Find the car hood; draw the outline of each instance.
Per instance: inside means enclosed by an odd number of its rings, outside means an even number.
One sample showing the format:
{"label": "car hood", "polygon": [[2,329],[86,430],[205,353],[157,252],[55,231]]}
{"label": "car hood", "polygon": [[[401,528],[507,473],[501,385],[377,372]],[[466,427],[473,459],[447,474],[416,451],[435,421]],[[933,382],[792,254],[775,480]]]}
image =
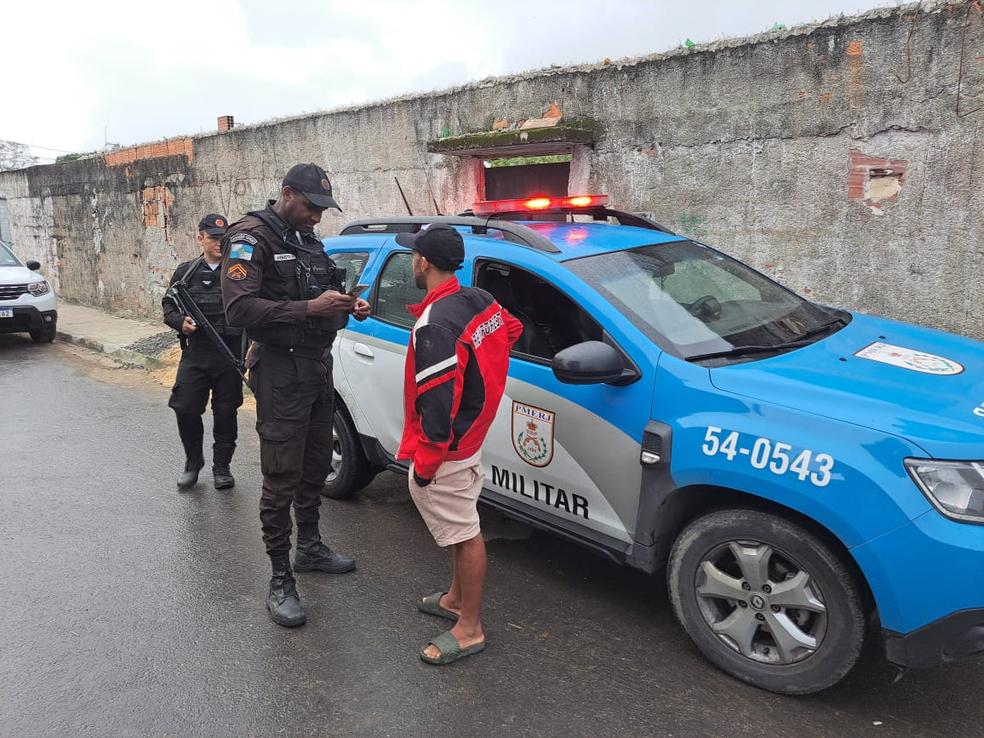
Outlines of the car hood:
{"label": "car hood", "polygon": [[43,279],[38,273],[30,270],[23,266],[2,266],[0,269],[0,284],[22,284],[34,282]]}
{"label": "car hood", "polygon": [[905,438],[937,458],[962,459],[984,459],[984,343],[930,329],[857,314],[849,325],[836,333],[806,347],[761,360],[710,369],[711,382],[723,391],[871,428]]}

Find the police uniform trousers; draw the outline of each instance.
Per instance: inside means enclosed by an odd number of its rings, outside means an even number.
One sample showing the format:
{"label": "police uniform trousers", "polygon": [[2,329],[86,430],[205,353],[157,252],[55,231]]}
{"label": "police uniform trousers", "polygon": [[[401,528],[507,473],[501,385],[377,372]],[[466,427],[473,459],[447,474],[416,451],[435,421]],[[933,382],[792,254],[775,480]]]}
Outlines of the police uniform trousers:
{"label": "police uniform trousers", "polygon": [[[238,432],[237,411],[243,402],[242,377],[203,335],[204,341],[197,337],[189,340],[183,351],[168,405],[176,412],[179,433],[187,458],[194,460],[201,457],[204,431],[202,419],[210,394],[213,417],[213,465],[228,466],[235,450]],[[240,340],[238,336],[227,341],[234,354],[240,352]]]}
{"label": "police uniform trousers", "polygon": [[332,379],[332,359],[330,353],[320,359],[293,355],[269,346],[254,344],[246,361],[249,368],[249,384],[257,400],[257,429],[260,439],[263,482],[260,504],[260,515],[263,537],[267,552],[274,562],[286,563],[290,548],[291,522],[290,509],[293,505],[300,540],[317,537],[322,489],[330,471],[333,444],[332,429],[334,394]]}

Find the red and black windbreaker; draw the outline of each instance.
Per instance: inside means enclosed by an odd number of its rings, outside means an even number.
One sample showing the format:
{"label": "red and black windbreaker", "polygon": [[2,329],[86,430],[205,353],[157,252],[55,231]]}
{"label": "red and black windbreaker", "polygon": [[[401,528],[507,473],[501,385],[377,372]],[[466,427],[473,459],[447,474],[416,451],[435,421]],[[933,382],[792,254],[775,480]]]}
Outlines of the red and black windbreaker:
{"label": "red and black windbreaker", "polygon": [[421,303],[408,308],[417,319],[408,348],[405,371],[405,425],[397,458],[413,460],[415,475],[431,480],[444,460],[464,460],[479,451],[497,411],[506,384],[510,349],[522,332],[522,324],[497,303],[487,292],[476,288],[462,288],[454,278],[429,293]]}

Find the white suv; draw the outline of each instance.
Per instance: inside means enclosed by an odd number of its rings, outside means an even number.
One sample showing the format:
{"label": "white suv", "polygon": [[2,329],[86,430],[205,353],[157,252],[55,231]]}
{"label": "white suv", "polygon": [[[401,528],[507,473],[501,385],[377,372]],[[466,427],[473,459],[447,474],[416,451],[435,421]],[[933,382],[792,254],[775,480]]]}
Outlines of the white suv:
{"label": "white suv", "polygon": [[41,267],[37,261],[20,262],[6,242],[0,241],[0,333],[29,332],[33,342],[51,342],[55,339],[57,319],[57,303],[55,294],[49,282],[36,273]]}

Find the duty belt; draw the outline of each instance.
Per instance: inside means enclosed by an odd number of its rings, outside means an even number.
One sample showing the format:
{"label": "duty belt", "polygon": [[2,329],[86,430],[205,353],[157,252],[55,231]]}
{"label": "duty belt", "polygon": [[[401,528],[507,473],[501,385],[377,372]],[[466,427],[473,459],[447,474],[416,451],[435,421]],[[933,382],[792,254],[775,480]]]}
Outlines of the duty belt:
{"label": "duty belt", "polygon": [[331,346],[320,348],[301,346],[287,346],[265,343],[254,342],[261,350],[286,355],[315,360],[323,360],[329,357],[331,353]]}

